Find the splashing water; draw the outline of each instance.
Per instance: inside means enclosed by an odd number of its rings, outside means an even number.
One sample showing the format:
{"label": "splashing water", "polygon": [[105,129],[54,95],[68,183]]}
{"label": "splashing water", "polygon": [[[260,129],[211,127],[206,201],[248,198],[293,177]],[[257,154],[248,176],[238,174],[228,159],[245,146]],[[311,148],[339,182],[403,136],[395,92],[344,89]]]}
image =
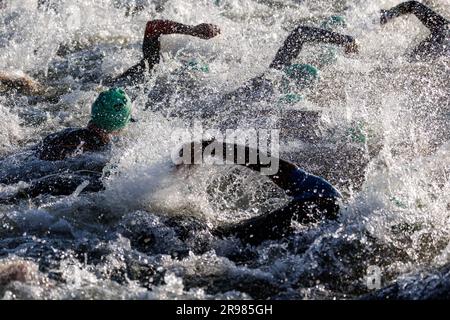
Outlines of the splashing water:
{"label": "splashing water", "polygon": [[[24,72],[52,89],[59,99],[42,99],[17,93],[0,95],[0,139],[1,175],[47,173],[60,169],[57,165],[46,165],[29,157],[25,150],[49,133],[68,126],[84,126],[89,119],[90,105],[101,88],[104,77],[118,75],[140,59],[143,30],[148,19],[170,19],[188,24],[210,22],[221,26],[221,36],[207,41],[179,35],[164,36],[162,40],[163,59],[143,85],[126,89],[134,99],[134,116],[139,119],[112,148],[110,155],[92,155],[69,163],[74,166],[107,164],[104,180],[106,190],[97,194],[80,193],[85,184],[70,196],[57,197],[43,196],[35,201],[24,201],[15,205],[0,205],[0,298],[101,299],[247,298],[314,299],[386,297],[397,284],[400,296],[420,299],[440,294],[438,286],[425,291],[428,282],[440,275],[442,286],[448,291],[450,256],[450,134],[449,59],[444,57],[428,62],[409,63],[403,54],[428,32],[412,17],[402,17],[382,27],[374,21],[378,10],[396,5],[398,1],[387,0],[369,4],[363,1],[227,0],[95,1],[91,0],[59,1],[6,0],[6,8],[0,10],[0,72]],[[346,33],[357,37],[361,48],[359,56],[338,55],[336,62],[321,71],[321,80],[294,108],[317,111],[317,119],[304,130],[294,118],[290,123],[296,131],[293,138],[282,142],[281,157],[291,159],[307,170],[323,176],[342,190],[346,197],[339,220],[307,226],[297,225],[294,234],[280,241],[268,241],[256,247],[247,246],[234,239],[218,239],[210,233],[211,228],[231,220],[236,222],[282,206],[288,199],[264,178],[236,167],[209,167],[180,170],[173,167],[169,157],[177,145],[170,136],[175,129],[188,126],[195,117],[195,93],[213,103],[216,95],[233,90],[247,80],[264,72],[287,34],[300,22],[314,25],[317,18],[341,13],[347,19]],[[222,127],[231,124],[249,127],[280,123],[279,105],[266,102],[250,106],[246,113],[234,106],[217,107],[207,124]],[[372,294],[365,280],[369,266],[379,267],[383,289]],[[160,109],[148,98],[151,88],[167,88],[168,98]],[[207,62],[208,72],[182,69],[186,61]],[[298,57],[300,61],[313,61],[317,46],[311,45]],[[448,18],[450,10],[446,1],[428,1]],[[0,184],[0,196],[25,181],[12,186]],[[297,138],[305,132],[315,140]],[[28,164],[28,172],[20,172],[23,163]],[[167,116],[178,112],[187,116]]]}

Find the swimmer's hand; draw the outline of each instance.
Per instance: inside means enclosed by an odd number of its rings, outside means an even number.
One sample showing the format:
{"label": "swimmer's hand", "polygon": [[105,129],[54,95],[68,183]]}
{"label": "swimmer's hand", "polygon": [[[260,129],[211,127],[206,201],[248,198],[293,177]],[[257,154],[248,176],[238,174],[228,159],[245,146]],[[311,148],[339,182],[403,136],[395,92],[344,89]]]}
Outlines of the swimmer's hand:
{"label": "swimmer's hand", "polygon": [[353,40],[345,45],[345,53],[348,54],[355,53],[359,53],[359,46],[356,40]]}
{"label": "swimmer's hand", "polygon": [[210,39],[220,34],[220,30],[218,26],[211,24],[204,23],[196,25],[192,28],[192,32],[191,35],[194,36],[198,37],[202,39]]}

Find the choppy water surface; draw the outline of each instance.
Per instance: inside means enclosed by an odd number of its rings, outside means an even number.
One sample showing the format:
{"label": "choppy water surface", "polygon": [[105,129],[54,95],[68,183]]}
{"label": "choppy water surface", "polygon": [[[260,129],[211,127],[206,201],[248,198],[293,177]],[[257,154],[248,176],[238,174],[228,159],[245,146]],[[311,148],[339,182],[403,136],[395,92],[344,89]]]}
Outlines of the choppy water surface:
{"label": "choppy water surface", "polygon": [[[197,298],[330,299],[334,298],[389,297],[425,298],[449,296],[450,267],[450,141],[449,58],[410,64],[403,54],[427,32],[414,17],[402,18],[380,27],[376,22],[377,10],[395,5],[400,1],[330,1],[270,0],[50,1],[39,8],[34,0],[4,1],[9,5],[0,12],[0,72],[26,73],[51,88],[46,97],[8,93],[0,94],[0,177],[19,176],[32,179],[34,174],[50,174],[62,166],[95,168],[106,163],[111,174],[104,177],[106,191],[96,194],[77,194],[61,197],[45,197],[0,207],[0,297],[43,299],[101,298],[154,299]],[[282,205],[286,197],[263,178],[236,167],[207,167],[175,170],[169,158],[175,146],[170,135],[177,128],[189,126],[197,116],[196,98],[210,99],[212,106],[216,95],[232,90],[245,80],[264,72],[286,35],[300,21],[314,25],[314,18],[339,13],[346,17],[349,26],[345,32],[358,38],[361,48],[359,56],[339,55],[335,64],[321,71],[321,80],[295,108],[317,112],[315,120],[306,124],[291,119],[290,126],[298,126],[298,133],[282,141],[282,156],[332,181],[346,196],[339,220],[298,227],[290,237],[252,247],[233,239],[218,239],[211,235],[210,229],[227,221],[238,221]],[[107,153],[53,164],[35,160],[27,149],[47,134],[69,126],[83,126],[89,119],[90,105],[102,87],[104,77],[117,75],[139,60],[143,30],[147,19],[164,18],[190,24],[210,22],[221,26],[221,36],[207,41],[184,36],[166,36],[162,41],[163,60],[145,84],[127,89],[134,100],[136,122]],[[277,127],[282,106],[273,101],[247,106],[218,106],[205,121],[205,126]],[[382,291],[370,291],[365,280],[369,266],[379,267],[382,275]],[[182,68],[192,58],[209,64],[209,73]],[[427,1],[449,18],[450,10],[446,1]],[[0,194],[9,194],[26,181],[0,186]],[[159,103],[152,100],[152,90],[164,90],[167,99]],[[298,60],[308,61],[315,49],[313,45]],[[137,11],[135,2],[143,4]]]}

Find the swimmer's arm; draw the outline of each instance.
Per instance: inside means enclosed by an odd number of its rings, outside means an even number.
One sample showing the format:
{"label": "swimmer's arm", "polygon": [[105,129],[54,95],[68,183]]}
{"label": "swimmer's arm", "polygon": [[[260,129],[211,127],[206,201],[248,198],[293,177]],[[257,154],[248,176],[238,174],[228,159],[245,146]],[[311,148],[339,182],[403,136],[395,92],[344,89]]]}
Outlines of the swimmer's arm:
{"label": "swimmer's arm", "polygon": [[380,21],[381,24],[385,24],[390,20],[405,14],[413,14],[431,31],[435,31],[441,28],[449,23],[447,19],[442,16],[438,14],[430,8],[423,4],[416,1],[406,1],[388,10],[381,10]]}
{"label": "swimmer's arm", "polygon": [[55,143],[49,144],[44,141],[38,150],[38,157],[42,160],[51,160],[49,161],[64,160],[67,156],[67,155],[79,150],[89,149],[89,146],[83,142],[65,142]]}
{"label": "swimmer's arm", "polygon": [[311,42],[332,44],[345,47],[346,53],[357,52],[358,48],[355,39],[348,35],[344,35],[334,32],[318,28],[311,27],[299,26],[288,36],[283,45],[279,50],[269,68],[281,69],[291,64],[293,59],[297,57],[305,43]]}

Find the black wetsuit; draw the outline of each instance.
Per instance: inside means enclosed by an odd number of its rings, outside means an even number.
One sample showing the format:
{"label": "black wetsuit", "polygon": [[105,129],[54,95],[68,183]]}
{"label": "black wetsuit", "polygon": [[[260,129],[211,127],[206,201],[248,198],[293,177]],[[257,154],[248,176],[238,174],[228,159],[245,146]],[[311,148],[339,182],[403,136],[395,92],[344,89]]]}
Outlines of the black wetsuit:
{"label": "black wetsuit", "polygon": [[425,60],[435,58],[444,55],[450,55],[450,39],[449,20],[438,14],[428,7],[416,1],[406,1],[388,10],[382,10],[380,22],[383,24],[396,17],[407,14],[414,14],[430,31],[430,35],[412,50],[410,54],[410,59],[415,60]]}
{"label": "black wetsuit", "polygon": [[68,157],[71,157],[89,151],[99,151],[108,145],[95,131],[87,128],[69,128],[62,131],[47,136],[37,148],[37,156],[42,160],[52,161],[63,160]]}
{"label": "black wetsuit", "polygon": [[[282,46],[277,52],[274,59],[268,68],[282,70],[286,67],[292,64],[292,62],[300,53],[304,45],[311,42],[332,44],[342,46],[354,42],[354,38],[350,36],[341,34],[327,30],[313,27],[303,26],[299,26],[292,31],[284,42]],[[236,90],[226,95],[224,99],[228,100],[251,101],[260,101],[273,95],[273,83],[263,74],[248,81],[242,86]]]}
{"label": "black wetsuit", "polygon": [[[267,175],[272,181],[286,192],[292,199],[287,205],[282,208],[237,224],[233,224],[215,229],[213,233],[219,236],[235,236],[248,243],[258,244],[265,240],[282,238],[290,233],[292,220],[302,223],[309,223],[325,219],[336,219],[339,209],[340,193],[328,182],[322,178],[308,173],[301,169],[297,165],[277,158],[279,162],[279,171],[274,174]],[[192,164],[203,155],[206,147],[211,148],[215,144],[215,148],[223,148],[222,155],[226,155],[228,151],[233,150],[234,157],[234,163],[240,164],[258,172],[268,166],[262,164],[262,156],[258,150],[233,144],[228,144],[215,141],[205,141],[201,143],[195,142],[185,145],[180,152],[180,157],[183,157],[183,152],[190,148],[191,159],[182,158]],[[245,151],[244,156],[238,159],[238,155],[242,155],[242,147]],[[251,155],[257,155],[254,161],[250,161]]]}
{"label": "black wetsuit", "polygon": [[86,183],[80,191],[84,193],[89,192],[98,192],[104,189],[104,187],[101,179],[103,176],[102,172],[98,172],[85,170],[73,172],[64,172],[51,175],[32,181],[26,188],[20,189],[18,193],[11,198],[4,201],[0,200],[0,203],[13,203],[21,199],[29,199],[37,197],[40,195],[52,195],[54,196],[69,195],[73,194],[77,189],[79,187]]}

